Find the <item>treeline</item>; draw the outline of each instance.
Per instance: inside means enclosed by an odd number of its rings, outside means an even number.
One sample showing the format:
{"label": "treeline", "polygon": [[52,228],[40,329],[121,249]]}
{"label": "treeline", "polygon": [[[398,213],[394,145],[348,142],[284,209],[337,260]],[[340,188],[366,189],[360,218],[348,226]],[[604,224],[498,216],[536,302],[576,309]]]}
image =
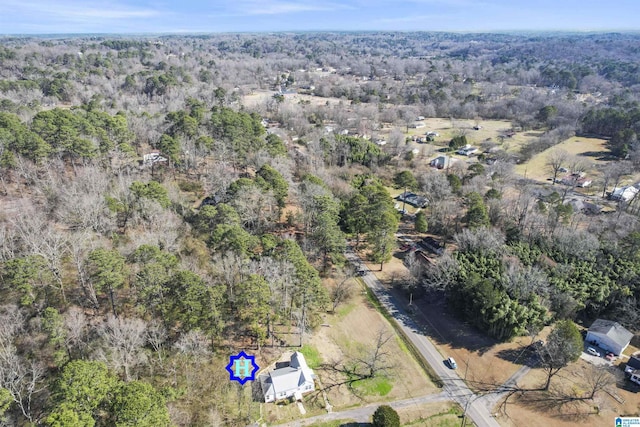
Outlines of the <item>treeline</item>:
{"label": "treeline", "polygon": [[549,238],[539,236],[528,239],[513,239],[505,244],[500,231],[482,228],[474,231],[466,230],[454,237],[459,250],[436,267],[426,270],[425,285],[428,290],[439,286],[444,288],[453,307],[475,326],[496,338],[502,340],[525,334],[535,335],[545,324],[558,319],[594,319],[600,317],[615,319],[632,330],[636,330],[638,317],[637,299],[640,295],[640,270],[637,262],[639,254],[636,232],[614,245],[599,241],[587,233],[565,230]]}

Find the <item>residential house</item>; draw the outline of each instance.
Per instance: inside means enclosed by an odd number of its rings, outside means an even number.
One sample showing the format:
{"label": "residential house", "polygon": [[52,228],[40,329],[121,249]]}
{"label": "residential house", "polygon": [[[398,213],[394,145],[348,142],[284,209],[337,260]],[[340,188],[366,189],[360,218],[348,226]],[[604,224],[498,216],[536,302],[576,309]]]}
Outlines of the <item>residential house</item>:
{"label": "residential house", "polygon": [[615,188],[610,194],[610,199],[615,200],[619,200],[627,202],[631,200],[636,196],[639,191],[636,187],[632,186],[623,186],[625,187]]}
{"label": "residential house", "polygon": [[437,255],[442,255],[444,252],[444,248],[442,244],[432,237],[427,236],[417,243],[418,245],[427,250]]}
{"label": "residential house", "polygon": [[466,146],[462,147],[457,150],[457,154],[463,155],[465,156],[469,156],[472,154],[476,153],[478,150],[477,148],[469,145],[464,145]]}
{"label": "residential house", "polygon": [[396,199],[400,201],[404,202],[418,208],[423,208],[427,206],[428,201],[425,197],[417,195],[414,193],[407,191],[397,196]]}
{"label": "residential house", "polygon": [[585,200],[577,199],[569,199],[564,203],[572,206],[574,212],[583,212],[587,214],[598,214],[602,212],[602,207],[594,203]]}
{"label": "residential house", "polygon": [[458,161],[458,159],[453,158],[449,156],[443,155],[442,155],[430,161],[430,166],[439,169],[444,169],[448,168]]}
{"label": "residential house", "polygon": [[167,158],[156,152],[152,152],[154,153],[149,153],[144,155],[143,158],[143,166],[150,166],[155,164],[156,163],[161,163],[166,162],[169,160]]}
{"label": "residential house", "polygon": [[287,366],[279,367],[265,375],[260,375],[260,381],[264,397],[266,403],[272,402],[293,397],[296,400],[302,400],[302,394],[315,390],[314,381],[315,376],[312,371],[308,366],[302,353],[298,352],[294,352]]}
{"label": "residential house", "polygon": [[586,177],[584,173],[573,173],[562,178],[560,181],[562,184],[567,185],[578,187],[585,188],[591,185],[593,181]]}
{"label": "residential house", "polygon": [[632,372],[636,370],[640,370],[640,354],[636,353],[630,357],[626,364],[625,371],[625,373],[631,374]]}
{"label": "residential house", "polygon": [[618,323],[613,321],[602,319],[596,319],[588,330],[585,340],[590,344],[597,346],[606,351],[614,353],[616,355],[620,355],[629,344],[633,336],[633,334]]}

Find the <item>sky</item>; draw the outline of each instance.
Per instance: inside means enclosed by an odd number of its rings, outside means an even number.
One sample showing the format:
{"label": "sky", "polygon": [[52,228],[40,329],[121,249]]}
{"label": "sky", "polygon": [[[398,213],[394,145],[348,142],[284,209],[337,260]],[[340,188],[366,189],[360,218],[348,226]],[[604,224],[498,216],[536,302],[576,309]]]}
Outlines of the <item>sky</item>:
{"label": "sky", "polygon": [[230,1],[208,0],[0,0],[0,34],[43,34],[106,33],[129,34],[162,33],[266,32],[289,31],[440,31],[473,32],[516,31],[640,31],[640,0],[344,0],[234,0]]}

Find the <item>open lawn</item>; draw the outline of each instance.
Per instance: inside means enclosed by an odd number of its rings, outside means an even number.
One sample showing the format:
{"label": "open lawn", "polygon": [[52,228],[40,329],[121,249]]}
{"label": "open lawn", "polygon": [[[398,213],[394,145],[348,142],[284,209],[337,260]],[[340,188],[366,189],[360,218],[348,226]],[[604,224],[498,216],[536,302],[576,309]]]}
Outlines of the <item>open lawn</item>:
{"label": "open lawn", "polygon": [[[288,93],[284,95],[283,104],[293,105],[294,104],[308,104],[316,106],[325,105],[336,105],[340,103],[350,104],[350,101],[337,98],[325,97],[320,97],[311,95],[292,93]],[[256,106],[263,105],[269,101],[278,92],[271,90],[256,90],[242,97],[242,104],[248,107],[255,108]]]}
{"label": "open lawn", "polygon": [[595,138],[572,137],[555,146],[535,155],[528,161],[515,166],[515,172],[525,177],[541,181],[545,181],[552,176],[552,173],[546,165],[550,153],[556,150],[563,150],[581,159],[588,165],[587,174],[592,179],[599,177],[599,173],[595,169],[595,165],[606,163],[608,152],[604,145],[606,140]]}
{"label": "open lawn", "polygon": [[[636,393],[624,389],[618,386],[625,384],[621,379],[617,385],[607,387],[611,394],[603,391],[599,392],[593,400],[566,402],[560,405],[557,401],[540,399],[546,395],[539,392],[527,394],[509,404],[507,408],[507,414],[497,418],[501,425],[511,427],[527,425],[544,425],[548,427],[567,427],[579,425],[589,427],[595,427],[613,425],[613,420],[616,416],[623,415],[634,416],[638,414],[638,407],[640,403],[640,396]],[[580,359],[561,371],[551,382],[551,395],[563,392],[587,392],[589,380],[593,375],[592,366],[584,360]],[[537,387],[544,383],[545,375],[540,369],[533,369],[518,383],[522,387]]]}
{"label": "open lawn", "polygon": [[386,354],[381,363],[392,367],[380,377],[356,382],[350,386],[340,383],[347,379],[347,375],[341,375],[328,369],[319,369],[319,374],[327,391],[330,403],[337,409],[367,402],[394,400],[423,395],[438,391],[404,347],[395,338],[395,332],[385,318],[375,310],[358,287],[357,293],[354,297],[356,305],[344,314],[330,315],[325,319],[330,326],[324,327],[312,338],[311,343],[318,349],[325,363],[331,366],[352,363],[353,359],[369,355],[373,349],[379,332],[390,338],[382,349]]}

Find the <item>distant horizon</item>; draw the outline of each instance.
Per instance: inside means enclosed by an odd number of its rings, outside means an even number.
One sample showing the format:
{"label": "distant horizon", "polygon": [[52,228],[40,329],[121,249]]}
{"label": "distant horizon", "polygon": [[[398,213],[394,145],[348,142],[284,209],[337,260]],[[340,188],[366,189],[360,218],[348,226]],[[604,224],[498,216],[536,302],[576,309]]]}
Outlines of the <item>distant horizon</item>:
{"label": "distant horizon", "polygon": [[123,32],[49,33],[0,33],[0,38],[53,38],[98,37],[161,37],[184,36],[203,36],[226,35],[295,34],[372,34],[385,33],[414,34],[418,33],[427,34],[449,34],[472,35],[512,35],[516,36],[539,35],[546,35],[550,36],[557,35],[605,35],[609,34],[634,35],[640,35],[640,29],[625,30],[621,29],[609,30],[525,30],[519,29],[515,30],[458,31],[452,30],[447,31],[427,30],[311,30],[247,31],[173,32],[133,32],[127,33]]}
{"label": "distant horizon", "polygon": [[116,35],[202,34],[240,33],[333,32],[406,32],[499,33],[565,32],[576,33],[640,32],[640,25],[636,19],[640,14],[640,3],[635,0],[619,0],[607,3],[600,0],[538,0],[535,4],[523,0],[327,0],[321,3],[313,0],[237,0],[233,2],[210,0],[186,0],[179,2],[140,0],[3,0],[0,4],[0,30],[3,36]]}

